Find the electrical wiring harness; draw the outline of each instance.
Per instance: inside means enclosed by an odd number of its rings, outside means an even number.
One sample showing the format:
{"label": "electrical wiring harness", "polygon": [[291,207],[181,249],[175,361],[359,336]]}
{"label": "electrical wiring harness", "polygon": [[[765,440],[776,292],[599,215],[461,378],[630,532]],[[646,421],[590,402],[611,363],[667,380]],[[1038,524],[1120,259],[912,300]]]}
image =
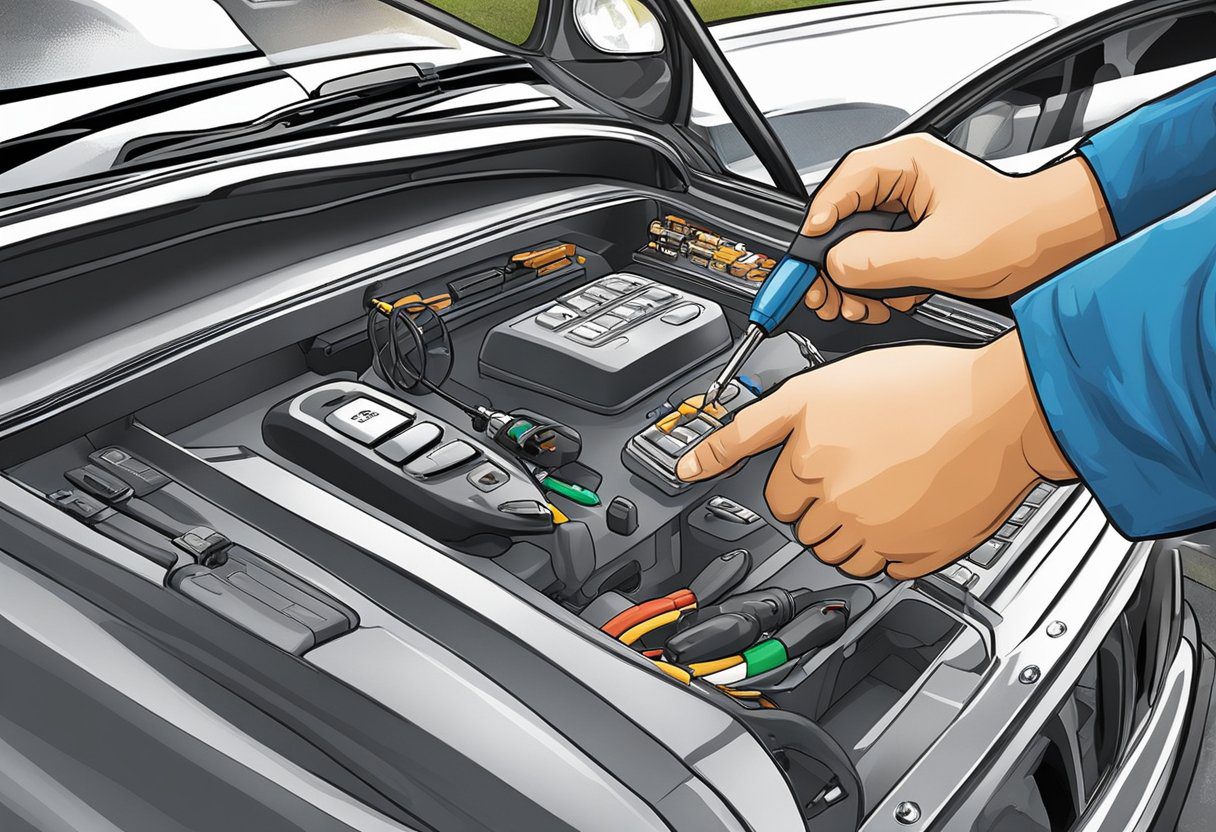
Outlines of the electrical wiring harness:
{"label": "electrical wiring harness", "polygon": [[[749,639],[744,629],[742,638],[755,642],[740,651],[725,656],[682,662],[675,661],[672,655],[691,654],[686,645],[671,646],[679,640],[673,636],[665,649],[640,649],[662,672],[686,685],[698,678],[737,698],[754,700],[763,707],[774,707],[759,691],[747,688],[749,680],[776,669],[838,638],[848,624],[848,606],[843,600],[814,600],[810,589],[789,593],[783,590],[764,590],[740,596],[728,603],[702,611],[710,614],[682,632],[686,635],[699,628],[704,630],[729,617],[745,618],[738,610],[758,607],[770,614],[761,622],[753,622],[753,633],[777,623],[777,630],[762,640]],[[689,589],[682,589],[662,597],[640,603],[619,613],[602,626],[602,632],[637,650],[643,638],[679,621],[697,609],[697,596]]]}

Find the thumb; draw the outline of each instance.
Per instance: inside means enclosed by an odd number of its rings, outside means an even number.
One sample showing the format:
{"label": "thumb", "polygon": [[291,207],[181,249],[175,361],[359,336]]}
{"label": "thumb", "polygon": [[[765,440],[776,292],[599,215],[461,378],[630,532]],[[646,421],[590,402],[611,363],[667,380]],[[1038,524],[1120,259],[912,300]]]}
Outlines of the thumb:
{"label": "thumb", "polygon": [[832,281],[842,288],[864,289],[897,289],[912,285],[923,286],[925,278],[937,270],[931,271],[924,253],[928,248],[922,227],[918,226],[907,231],[860,231],[843,239],[829,250],[826,260],[826,269]]}
{"label": "thumb", "polygon": [[758,454],[783,442],[789,437],[791,416],[784,407],[784,396],[774,395],[759,400],[738,411],[730,423],[712,433],[683,456],[678,462],[676,472],[681,481],[694,482],[715,477],[745,458]]}

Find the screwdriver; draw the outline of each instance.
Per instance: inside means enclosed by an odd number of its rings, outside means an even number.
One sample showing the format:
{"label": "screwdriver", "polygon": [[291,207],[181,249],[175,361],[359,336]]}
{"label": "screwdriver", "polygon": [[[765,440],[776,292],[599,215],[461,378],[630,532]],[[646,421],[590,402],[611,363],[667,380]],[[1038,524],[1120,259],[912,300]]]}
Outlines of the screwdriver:
{"label": "screwdriver", "polygon": [[[786,254],[760,286],[752,304],[747,330],[728,362],[706,392],[702,408],[708,408],[717,403],[725,386],[730,383],[763,340],[770,335],[790,314],[824,268],[827,253],[831,247],[853,233],[864,230],[900,231],[914,224],[908,214],[870,211],[855,213],[840,221],[825,235],[814,237],[798,234]],[[921,289],[902,288],[882,290],[848,290],[853,294],[878,299],[921,293]]]}

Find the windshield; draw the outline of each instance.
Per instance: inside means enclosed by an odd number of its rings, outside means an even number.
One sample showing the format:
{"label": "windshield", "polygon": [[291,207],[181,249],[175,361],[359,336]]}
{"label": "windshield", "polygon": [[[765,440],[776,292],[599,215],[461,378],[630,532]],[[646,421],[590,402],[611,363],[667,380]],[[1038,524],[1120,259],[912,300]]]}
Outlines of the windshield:
{"label": "windshield", "polygon": [[0,50],[0,90],[10,91],[138,70],[155,70],[171,65],[226,58],[246,54],[256,54],[256,49],[222,9],[210,0],[173,0],[169,2],[148,2],[144,0],[107,0],[103,3],[80,0],[0,0],[0,30],[3,34],[3,46]]}
{"label": "windshield", "polygon": [[[806,181],[815,181],[850,149],[882,139],[913,114],[1005,53],[1055,27],[1057,20],[1048,14],[1021,9],[962,11],[947,7],[905,8],[859,15],[848,14],[847,4],[758,16],[712,25],[710,30]],[[694,79],[692,126],[712,143],[721,160],[733,173],[766,182],[767,174],[722,109],[703,76]],[[919,50],[915,62],[883,57],[906,54],[918,43],[951,43],[951,49]],[[858,56],[873,56],[885,69],[870,61],[859,67]]]}
{"label": "windshield", "polygon": [[392,50],[443,49],[457,51],[464,47],[477,48],[452,33],[431,24],[384,0],[212,0],[223,8],[257,46],[274,62],[281,64]]}

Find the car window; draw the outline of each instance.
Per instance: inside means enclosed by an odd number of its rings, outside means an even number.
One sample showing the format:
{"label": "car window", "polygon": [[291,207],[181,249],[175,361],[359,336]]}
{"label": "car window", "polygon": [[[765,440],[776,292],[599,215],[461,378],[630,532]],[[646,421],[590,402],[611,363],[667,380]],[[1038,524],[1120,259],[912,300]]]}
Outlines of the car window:
{"label": "car window", "polygon": [[254,48],[224,11],[211,0],[174,0],[170,2],[147,2],[143,0],[0,0],[0,29],[4,34],[4,48],[0,50],[0,90],[16,90],[201,60],[257,53]]}
{"label": "car window", "polygon": [[[754,5],[740,0],[694,1],[726,57],[807,182],[820,177],[848,150],[883,139],[915,112],[996,59],[1057,25],[1055,17],[1037,11],[947,6],[918,9],[882,9],[860,16],[834,3],[778,4],[801,9],[741,17],[737,13]],[[701,78],[694,81],[691,127],[709,143],[726,166],[737,175],[762,180],[764,172]],[[863,56],[904,54],[913,43],[951,43],[951,48],[922,51],[915,61],[869,61]]]}
{"label": "car window", "polygon": [[951,143],[983,159],[1000,160],[1031,153],[1076,140],[1122,116],[1139,105],[1162,96],[1216,70],[1216,11],[1207,11],[1139,24],[1028,73],[981,105],[948,133]]}

